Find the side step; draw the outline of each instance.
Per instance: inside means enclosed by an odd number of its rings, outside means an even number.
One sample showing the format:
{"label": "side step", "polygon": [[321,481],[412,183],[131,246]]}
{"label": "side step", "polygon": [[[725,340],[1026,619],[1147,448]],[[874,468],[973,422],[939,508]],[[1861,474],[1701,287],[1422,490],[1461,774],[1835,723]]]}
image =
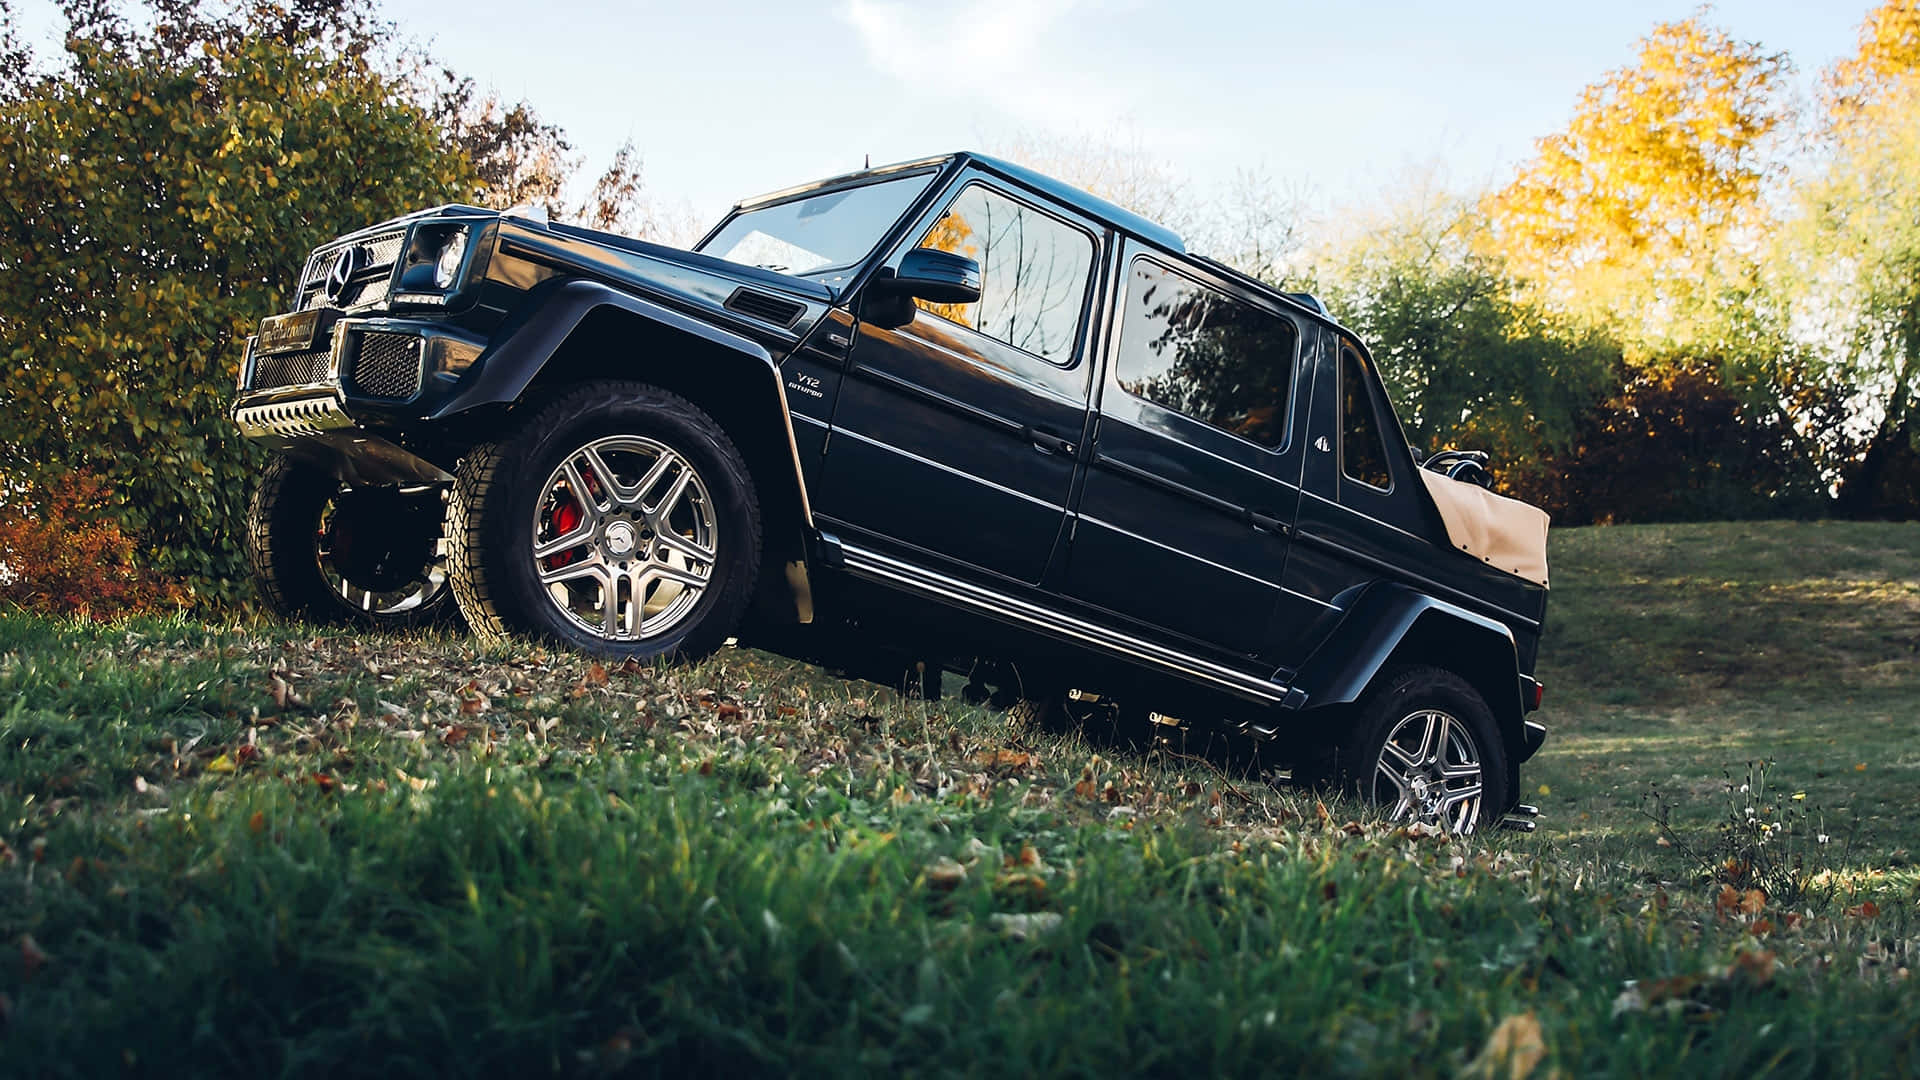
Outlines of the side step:
{"label": "side step", "polygon": [[1532,833],[1537,829],[1540,812],[1539,807],[1529,804],[1518,804],[1499,824],[1500,828],[1526,833]]}

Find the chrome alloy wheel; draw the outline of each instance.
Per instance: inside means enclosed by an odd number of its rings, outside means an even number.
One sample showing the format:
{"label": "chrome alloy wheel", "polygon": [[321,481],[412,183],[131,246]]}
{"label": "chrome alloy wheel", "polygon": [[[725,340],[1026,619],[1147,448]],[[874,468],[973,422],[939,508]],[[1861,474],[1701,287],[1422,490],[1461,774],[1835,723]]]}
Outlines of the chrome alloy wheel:
{"label": "chrome alloy wheel", "polygon": [[661,635],[688,617],[713,579],[718,539],[716,512],[707,486],[688,460],[661,442],[640,436],[618,435],[598,439],[570,453],[546,480],[535,508],[531,558],[542,590],[567,619],[587,632],[610,642],[635,641]]}
{"label": "chrome alloy wheel", "polygon": [[1485,779],[1481,756],[1467,725],[1445,712],[1429,709],[1407,715],[1392,729],[1382,747],[1372,779],[1371,794],[1376,804],[1391,804],[1390,819],[1411,819],[1441,826],[1458,835],[1473,831],[1481,816]]}

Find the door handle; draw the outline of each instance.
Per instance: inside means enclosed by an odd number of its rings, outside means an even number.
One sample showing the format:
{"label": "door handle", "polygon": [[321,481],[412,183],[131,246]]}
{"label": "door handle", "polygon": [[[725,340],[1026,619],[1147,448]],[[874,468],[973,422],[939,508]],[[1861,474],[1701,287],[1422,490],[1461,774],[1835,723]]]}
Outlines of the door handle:
{"label": "door handle", "polygon": [[1256,511],[1249,511],[1248,519],[1251,525],[1257,530],[1284,537],[1290,534],[1290,526],[1279,518]]}
{"label": "door handle", "polygon": [[1022,429],[1022,435],[1037,449],[1045,453],[1059,453],[1071,456],[1075,453],[1075,444],[1067,439],[1035,428],[1026,424]]}

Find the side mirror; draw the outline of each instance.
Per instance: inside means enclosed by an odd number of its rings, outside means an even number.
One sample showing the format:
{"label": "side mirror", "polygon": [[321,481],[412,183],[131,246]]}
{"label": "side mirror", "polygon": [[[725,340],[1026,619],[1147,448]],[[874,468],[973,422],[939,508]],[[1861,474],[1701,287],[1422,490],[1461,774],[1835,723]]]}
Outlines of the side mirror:
{"label": "side mirror", "polygon": [[915,248],[903,257],[898,271],[891,276],[875,279],[872,287],[883,293],[914,298],[940,304],[963,304],[979,302],[981,296],[982,280],[980,264],[972,258],[932,248]]}

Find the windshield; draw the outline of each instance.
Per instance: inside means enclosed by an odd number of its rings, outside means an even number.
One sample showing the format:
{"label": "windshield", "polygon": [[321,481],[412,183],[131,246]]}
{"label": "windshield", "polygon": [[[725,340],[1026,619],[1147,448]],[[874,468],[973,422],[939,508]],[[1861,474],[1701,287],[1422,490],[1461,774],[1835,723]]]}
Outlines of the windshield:
{"label": "windshield", "polygon": [[936,174],[929,172],[830,191],[745,212],[733,218],[698,250],[725,260],[796,275],[819,276],[830,285],[839,283],[827,272],[849,268],[866,258],[886,231],[929,185]]}

